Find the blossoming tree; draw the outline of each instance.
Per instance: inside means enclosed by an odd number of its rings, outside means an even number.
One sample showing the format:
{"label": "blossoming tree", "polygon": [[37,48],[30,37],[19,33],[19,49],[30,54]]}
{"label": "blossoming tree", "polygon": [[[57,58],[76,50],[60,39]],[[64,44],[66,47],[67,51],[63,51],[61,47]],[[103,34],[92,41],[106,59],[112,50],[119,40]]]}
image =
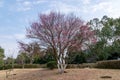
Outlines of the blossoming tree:
{"label": "blossoming tree", "polygon": [[84,20],[83,22],[80,18],[73,15],[65,15],[60,13],[52,12],[49,14],[40,14],[39,16],[39,20],[35,22],[33,22],[30,26],[30,28],[27,28],[27,37],[29,38],[38,39],[42,46],[48,47],[50,46],[53,50],[54,51],[54,55],[58,65],[58,69],[60,73],[64,73],[64,69],[65,70],[67,65],[66,63],[66,59],[68,52],[69,47],[79,50],[86,44],[91,44],[95,42],[95,39],[94,32],[88,25],[84,25]]}

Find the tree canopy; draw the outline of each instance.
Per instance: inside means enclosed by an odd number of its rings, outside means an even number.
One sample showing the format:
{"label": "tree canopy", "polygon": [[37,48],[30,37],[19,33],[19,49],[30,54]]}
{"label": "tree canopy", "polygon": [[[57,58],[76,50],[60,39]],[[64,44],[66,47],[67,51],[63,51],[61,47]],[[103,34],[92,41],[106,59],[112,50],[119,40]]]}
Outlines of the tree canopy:
{"label": "tree canopy", "polygon": [[61,73],[63,73],[67,65],[66,64],[65,60],[68,55],[68,48],[73,48],[77,50],[81,50],[85,48],[89,44],[95,43],[96,41],[95,37],[94,36],[94,30],[91,29],[88,25],[84,24],[84,21],[80,18],[76,16],[70,14],[68,15],[61,14],[61,13],[52,12],[48,14],[40,14],[39,16],[39,20],[35,22],[33,22],[27,30],[27,37],[30,38],[34,39],[39,40],[39,42],[42,46],[46,47],[46,48],[50,46],[53,50],[53,53],[58,64],[58,68]]}

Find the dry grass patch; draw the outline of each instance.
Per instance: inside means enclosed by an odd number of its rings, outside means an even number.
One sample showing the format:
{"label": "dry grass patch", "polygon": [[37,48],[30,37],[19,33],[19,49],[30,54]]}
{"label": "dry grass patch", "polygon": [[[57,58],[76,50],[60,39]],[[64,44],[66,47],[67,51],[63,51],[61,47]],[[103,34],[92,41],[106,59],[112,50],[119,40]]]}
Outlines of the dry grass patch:
{"label": "dry grass patch", "polygon": [[[41,69],[16,69],[13,71],[16,75],[13,76],[13,80],[120,80],[119,75],[120,77],[120,70],[104,69],[92,69],[87,68],[83,69],[69,69],[65,70],[68,72],[63,74],[58,74],[58,73],[57,69],[53,70]],[[4,77],[5,71],[0,71],[0,77],[2,74],[2,77]],[[104,76],[108,76],[112,78],[100,78]],[[11,77],[7,80],[12,80],[12,77]],[[0,78],[0,80],[5,80],[2,78]]]}

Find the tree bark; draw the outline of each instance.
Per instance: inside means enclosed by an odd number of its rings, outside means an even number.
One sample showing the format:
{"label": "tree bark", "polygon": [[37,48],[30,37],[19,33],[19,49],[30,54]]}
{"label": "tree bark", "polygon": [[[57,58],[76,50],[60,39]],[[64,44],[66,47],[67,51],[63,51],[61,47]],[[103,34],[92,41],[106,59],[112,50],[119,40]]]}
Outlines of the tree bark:
{"label": "tree bark", "polygon": [[65,58],[66,56],[66,54],[60,54],[60,56],[57,61],[58,65],[57,64],[59,72],[60,74],[64,73],[67,66]]}

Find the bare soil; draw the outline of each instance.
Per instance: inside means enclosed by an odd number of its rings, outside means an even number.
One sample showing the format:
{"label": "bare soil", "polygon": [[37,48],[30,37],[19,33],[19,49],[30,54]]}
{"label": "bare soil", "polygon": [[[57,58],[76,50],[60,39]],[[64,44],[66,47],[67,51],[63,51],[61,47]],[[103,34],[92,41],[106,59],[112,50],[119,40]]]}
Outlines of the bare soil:
{"label": "bare soil", "polygon": [[58,71],[57,69],[53,70],[41,69],[13,69],[15,70],[11,71],[10,76],[9,75],[7,79],[6,76],[6,70],[4,70],[0,71],[0,80],[120,80],[120,70],[116,69],[117,70],[111,69],[93,69],[86,68],[82,69],[66,69],[67,73],[59,74],[58,75]]}

